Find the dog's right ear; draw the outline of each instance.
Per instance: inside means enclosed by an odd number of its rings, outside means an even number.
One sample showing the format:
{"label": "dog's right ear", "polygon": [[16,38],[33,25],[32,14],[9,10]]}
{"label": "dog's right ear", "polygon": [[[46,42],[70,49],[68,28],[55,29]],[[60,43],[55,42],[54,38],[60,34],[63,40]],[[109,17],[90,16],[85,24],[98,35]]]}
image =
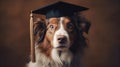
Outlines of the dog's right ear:
{"label": "dog's right ear", "polygon": [[[37,61],[35,59],[35,43],[38,42],[38,43],[43,41],[46,31],[46,25],[44,21],[40,19],[38,19],[35,21],[32,20],[36,18],[33,18],[33,14],[31,12],[30,17],[30,43],[31,49],[30,47],[31,52],[31,56],[30,57],[32,62],[33,62]],[[36,38],[37,38],[37,39],[36,40]]]}
{"label": "dog's right ear", "polygon": [[34,24],[34,31],[33,29],[34,36],[38,37],[37,40],[38,43],[42,42],[44,39],[46,31],[46,26],[45,21],[39,18],[37,18],[36,22]]}

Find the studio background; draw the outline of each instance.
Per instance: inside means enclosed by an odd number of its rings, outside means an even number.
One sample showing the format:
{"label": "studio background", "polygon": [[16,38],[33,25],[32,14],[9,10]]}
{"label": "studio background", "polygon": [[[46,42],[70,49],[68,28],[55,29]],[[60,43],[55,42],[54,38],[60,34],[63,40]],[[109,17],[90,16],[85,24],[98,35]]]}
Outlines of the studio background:
{"label": "studio background", "polygon": [[[85,64],[85,67],[120,67],[120,19],[120,0],[64,0],[62,1],[69,2],[75,4],[84,6],[90,8],[88,11],[86,11],[83,13],[87,19],[91,21],[91,27],[89,31],[89,37],[88,35],[89,41],[88,47],[85,49],[85,53],[82,59],[82,63]],[[30,49],[29,29],[29,15],[31,10],[36,9],[45,5],[58,1],[59,0],[0,0],[0,67],[23,67],[25,64],[28,58],[30,50],[29,47]]]}

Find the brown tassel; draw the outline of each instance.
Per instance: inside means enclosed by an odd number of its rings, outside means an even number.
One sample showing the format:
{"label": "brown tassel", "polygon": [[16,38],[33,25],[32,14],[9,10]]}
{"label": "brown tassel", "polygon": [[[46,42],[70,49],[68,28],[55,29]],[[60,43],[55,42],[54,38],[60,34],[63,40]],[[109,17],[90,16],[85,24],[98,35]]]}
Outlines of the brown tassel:
{"label": "brown tassel", "polygon": [[33,23],[34,25],[33,20],[33,15],[31,11],[30,18],[30,38],[31,50],[31,54],[30,58],[31,56],[31,61],[34,62],[35,62],[35,46],[34,41],[33,28]]}

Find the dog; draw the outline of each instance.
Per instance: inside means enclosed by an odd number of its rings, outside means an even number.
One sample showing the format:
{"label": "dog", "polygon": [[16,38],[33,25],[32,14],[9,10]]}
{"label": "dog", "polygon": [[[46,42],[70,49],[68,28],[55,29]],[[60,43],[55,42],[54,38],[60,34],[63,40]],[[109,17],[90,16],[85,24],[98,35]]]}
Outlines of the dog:
{"label": "dog", "polygon": [[33,32],[34,34],[35,52],[35,62],[30,61],[27,65],[27,67],[81,67],[80,60],[83,53],[83,48],[87,46],[86,40],[88,39],[84,36],[84,33],[88,34],[89,29],[91,24],[90,23],[90,22],[86,20],[83,16],[77,15],[76,15],[69,17],[65,16],[57,18],[56,17],[54,18],[46,19],[43,21],[44,20],[40,20],[35,23],[34,24]]}

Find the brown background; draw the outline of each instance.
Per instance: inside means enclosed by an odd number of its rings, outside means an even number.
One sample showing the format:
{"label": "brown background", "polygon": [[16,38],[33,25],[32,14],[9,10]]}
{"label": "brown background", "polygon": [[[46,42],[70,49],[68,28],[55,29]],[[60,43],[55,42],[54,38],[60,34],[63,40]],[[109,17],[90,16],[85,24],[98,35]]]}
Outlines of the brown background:
{"label": "brown background", "polygon": [[[85,49],[85,54],[82,60],[83,64],[85,64],[85,67],[120,67],[120,25],[120,5],[120,0],[65,0],[65,1],[76,4],[85,6],[90,8],[90,10],[83,13],[87,18],[88,19],[91,21],[92,25],[89,32],[89,43],[88,48]],[[58,0],[0,0],[0,67],[23,67],[25,63],[27,60],[29,53],[29,16],[30,10],[39,8],[40,7],[56,1]]]}

